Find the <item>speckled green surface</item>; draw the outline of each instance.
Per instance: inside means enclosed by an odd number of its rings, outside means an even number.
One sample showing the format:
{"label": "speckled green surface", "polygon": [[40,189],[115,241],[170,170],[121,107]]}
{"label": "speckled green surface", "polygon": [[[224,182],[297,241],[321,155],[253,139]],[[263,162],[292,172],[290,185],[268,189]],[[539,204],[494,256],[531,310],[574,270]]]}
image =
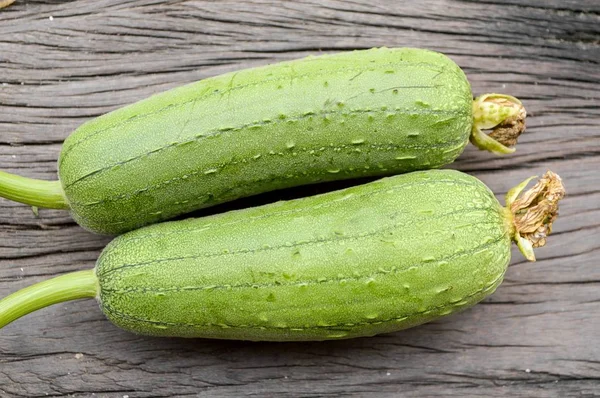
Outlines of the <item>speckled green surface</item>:
{"label": "speckled green surface", "polygon": [[97,264],[101,308],[110,320],[126,330],[149,335],[280,341],[350,338],[394,331],[417,325],[471,306],[493,292],[500,283],[510,259],[511,238],[504,210],[486,186],[475,178],[453,170],[430,170],[389,177],[371,183],[321,195],[201,218],[153,225],[118,237],[104,251]]}
{"label": "speckled green surface", "polygon": [[322,181],[367,176],[392,174],[426,168],[436,168],[453,161],[462,151],[468,140],[472,123],[472,96],[469,83],[460,68],[445,55],[420,49],[371,49],[310,58],[222,75],[169,91],[95,119],[81,126],[65,141],[59,161],[59,176],[74,217],[82,226],[95,232],[116,234],[207,206],[275,189]]}

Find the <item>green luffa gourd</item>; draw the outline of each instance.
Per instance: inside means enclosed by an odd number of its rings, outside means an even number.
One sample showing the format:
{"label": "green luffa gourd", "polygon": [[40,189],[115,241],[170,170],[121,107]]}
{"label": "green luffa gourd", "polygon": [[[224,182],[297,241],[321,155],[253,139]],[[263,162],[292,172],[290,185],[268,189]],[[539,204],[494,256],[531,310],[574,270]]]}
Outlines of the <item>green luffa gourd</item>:
{"label": "green luffa gourd", "polygon": [[[465,74],[449,57],[432,51],[404,48],[379,48],[307,58],[239,71],[210,78],[159,94],[85,123],[66,139],[58,163],[59,181],[41,181],[0,172],[0,196],[35,206],[68,209],[81,226],[96,233],[117,234],[208,206],[263,192],[311,183],[368,176],[380,176],[439,167],[452,162],[464,149],[470,138],[478,146],[497,153],[510,153],[518,135],[524,130],[525,109],[515,97],[488,93],[474,100]],[[495,128],[490,135],[483,134],[482,129]]]}
{"label": "green luffa gourd", "polygon": [[326,194],[199,218],[153,225],[120,236],[107,246],[93,269],[60,276],[19,291],[0,301],[0,327],[28,313],[51,304],[78,298],[95,297],[104,313],[113,323],[126,330],[144,335],[283,341],[341,339],[391,332],[421,324],[472,306],[493,292],[501,282],[510,260],[511,242],[515,240],[528,259],[534,260],[532,248],[544,244],[564,192],[559,176],[549,172],[530,190],[519,196],[529,179],[507,194],[507,207],[501,206],[491,191],[474,177],[453,170],[429,170],[400,175]]}

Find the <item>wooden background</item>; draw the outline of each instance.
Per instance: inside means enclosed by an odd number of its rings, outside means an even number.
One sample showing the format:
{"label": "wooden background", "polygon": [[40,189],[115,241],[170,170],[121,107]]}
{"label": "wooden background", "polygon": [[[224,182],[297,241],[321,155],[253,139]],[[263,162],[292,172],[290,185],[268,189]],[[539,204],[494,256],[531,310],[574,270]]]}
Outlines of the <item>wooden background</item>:
{"label": "wooden background", "polygon": [[[568,193],[548,245],[537,251],[538,263],[527,263],[516,249],[504,284],[485,302],[463,313],[407,331],[370,338],[334,342],[285,344],[146,338],[124,333],[106,321],[93,300],[59,304],[23,318],[0,331],[0,397],[119,397],[240,396],[396,396],[583,397],[600,396],[600,46],[600,2],[596,0],[413,1],[379,0],[226,1],[136,0],[18,1],[0,13],[0,169],[36,178],[55,179],[57,158],[64,138],[82,122],[162,90],[235,69],[314,54],[377,46],[417,46],[443,51],[465,69],[475,93],[502,92],[521,97],[529,112],[528,127],[515,155],[498,158],[469,147],[452,167],[477,175],[500,196],[524,178],[552,169],[563,177]],[[28,207],[0,199],[0,296],[61,273],[92,267],[108,238],[91,235],[78,227],[65,212],[42,210],[36,219]],[[237,202],[237,207],[323,190],[313,187]]]}

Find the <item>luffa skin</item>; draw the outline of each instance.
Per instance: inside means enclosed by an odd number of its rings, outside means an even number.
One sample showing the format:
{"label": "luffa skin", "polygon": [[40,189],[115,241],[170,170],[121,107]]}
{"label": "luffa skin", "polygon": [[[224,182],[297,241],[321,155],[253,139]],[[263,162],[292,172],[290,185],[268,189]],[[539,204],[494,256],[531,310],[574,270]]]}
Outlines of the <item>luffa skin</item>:
{"label": "luffa skin", "polygon": [[[195,210],[238,198],[287,187],[332,180],[395,174],[421,169],[437,168],[453,161],[463,150],[470,138],[478,146],[497,153],[507,153],[513,151],[479,130],[525,119],[525,112],[519,101],[510,96],[490,95],[473,101],[470,85],[461,69],[449,58],[439,53],[420,49],[379,48],[308,58],[224,74],[159,94],[85,123],[65,141],[58,163],[59,181],[51,182],[28,179],[0,172],[0,195],[35,206],[69,209],[76,221],[86,229],[103,234],[117,234]],[[522,121],[518,128],[503,128],[500,140],[512,139],[511,146],[524,127]]]}
{"label": "luffa skin", "polygon": [[411,173],[331,193],[198,219],[159,224],[129,233],[112,241],[96,264],[100,306],[108,318],[123,329],[147,335],[283,341],[333,339],[366,336],[408,328],[473,305],[494,291],[501,282],[510,258],[511,233],[506,211],[484,185],[473,177],[453,171]]}
{"label": "luffa skin", "polygon": [[75,219],[87,228],[109,232],[131,229],[203,207],[270,190],[321,181],[439,167],[454,160],[468,142],[472,120],[472,94],[464,73],[448,58],[440,54],[421,50],[374,50],[318,57],[237,72],[205,80],[166,93],[99,118],[82,126],[66,140],[59,161],[60,179]]}

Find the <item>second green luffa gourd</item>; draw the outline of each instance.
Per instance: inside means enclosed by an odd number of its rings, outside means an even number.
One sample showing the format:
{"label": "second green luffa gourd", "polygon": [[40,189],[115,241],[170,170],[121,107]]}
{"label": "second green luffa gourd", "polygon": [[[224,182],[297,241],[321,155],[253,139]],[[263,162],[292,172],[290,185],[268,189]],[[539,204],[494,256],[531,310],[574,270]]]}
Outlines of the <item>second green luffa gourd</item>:
{"label": "second green luffa gourd", "polygon": [[31,286],[0,300],[0,328],[33,311],[59,302],[81,298],[97,298],[104,313],[112,322],[126,330],[146,335],[282,341],[338,339],[372,335],[408,328],[472,306],[494,291],[501,282],[510,259],[511,241],[515,241],[528,259],[534,260],[532,248],[544,245],[564,191],[559,176],[549,172],[530,190],[518,197],[528,180],[508,193],[506,207],[501,206],[488,188],[474,177],[452,170],[429,170],[400,175],[326,194],[199,218],[152,225],[117,237],[103,252],[94,269],[63,275]]}

